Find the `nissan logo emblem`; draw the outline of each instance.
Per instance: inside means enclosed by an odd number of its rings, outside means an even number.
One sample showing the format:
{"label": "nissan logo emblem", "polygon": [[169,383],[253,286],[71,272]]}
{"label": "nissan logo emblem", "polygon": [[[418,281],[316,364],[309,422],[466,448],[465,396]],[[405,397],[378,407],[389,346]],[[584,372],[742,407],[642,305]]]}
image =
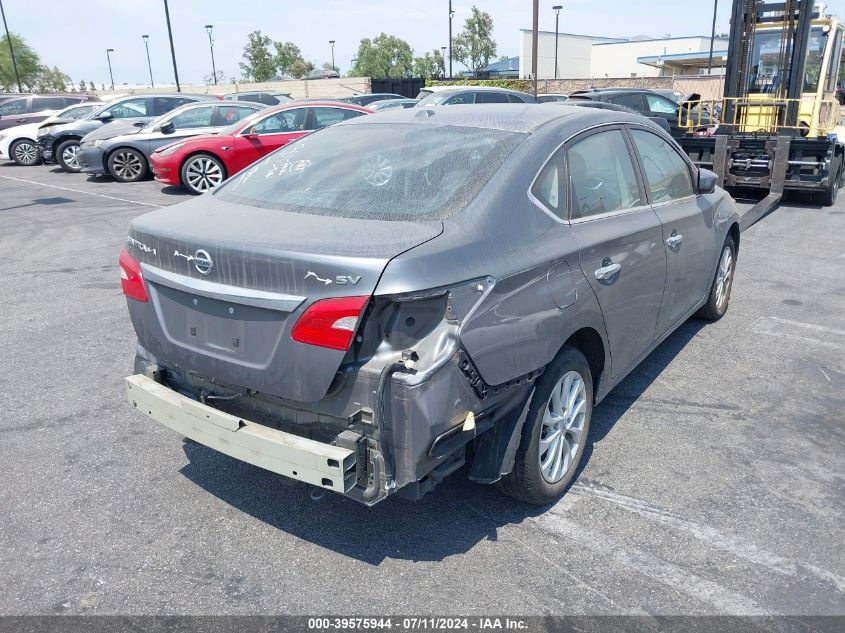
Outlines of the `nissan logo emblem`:
{"label": "nissan logo emblem", "polygon": [[210,254],[205,250],[201,249],[196,251],[193,257],[194,265],[198,272],[203,275],[208,275],[211,271],[213,267],[213,261],[210,256]]}

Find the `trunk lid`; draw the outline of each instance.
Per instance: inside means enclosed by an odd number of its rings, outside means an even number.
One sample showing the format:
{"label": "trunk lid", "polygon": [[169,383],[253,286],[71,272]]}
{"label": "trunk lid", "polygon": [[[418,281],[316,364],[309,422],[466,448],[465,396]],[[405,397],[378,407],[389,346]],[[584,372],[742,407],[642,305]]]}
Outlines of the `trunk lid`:
{"label": "trunk lid", "polygon": [[188,202],[141,216],[132,222],[126,248],[141,264],[150,299],[146,304],[129,299],[130,312],[140,344],[161,362],[201,374],[219,382],[249,388],[291,400],[313,403],[323,398],[347,352],[296,342],[291,337],[291,330],[304,311],[320,299],[372,295],[387,263],[394,257],[441,234],[442,221],[411,222],[367,220],[312,215],[238,205],[217,200],[210,194]]}

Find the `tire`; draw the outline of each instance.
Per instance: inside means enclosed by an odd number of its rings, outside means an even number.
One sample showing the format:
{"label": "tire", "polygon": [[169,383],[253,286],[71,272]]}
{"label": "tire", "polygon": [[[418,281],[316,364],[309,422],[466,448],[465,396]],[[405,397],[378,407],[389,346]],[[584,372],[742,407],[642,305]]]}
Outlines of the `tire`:
{"label": "tire", "polygon": [[78,163],[76,156],[80,143],[80,139],[69,139],[59,144],[56,149],[54,156],[57,163],[66,171],[74,173],[80,172],[81,168]]}
{"label": "tire", "polygon": [[842,157],[837,155],[831,165],[831,175],[826,190],[814,194],[815,202],[823,206],[833,206],[836,201],[842,178],[841,179]]}
{"label": "tire", "polygon": [[107,161],[107,165],[110,175],[120,182],[136,182],[144,178],[149,173],[149,168],[147,159],[143,153],[131,148],[119,148],[111,153]]}
{"label": "tire", "polygon": [[35,142],[29,139],[19,139],[10,145],[9,154],[16,164],[23,166],[31,166],[38,165],[41,161],[39,151]]}
{"label": "tire", "polygon": [[734,275],[737,256],[735,243],[733,237],[728,235],[720,252],[716,273],[712,281],[707,301],[696,313],[696,317],[711,321],[716,321],[723,317],[728,308]]}
{"label": "tire", "polygon": [[225,166],[221,160],[210,154],[202,153],[190,156],[184,162],[180,171],[180,179],[183,185],[191,194],[199,195],[211,190],[228,178]]}
{"label": "tire", "polygon": [[[515,458],[513,470],[497,484],[502,492],[522,502],[534,505],[546,505],[556,500],[565,492],[578,469],[589,433],[593,401],[593,382],[589,364],[581,352],[566,345],[548,367],[539,381],[532,397]],[[575,404],[569,407],[563,406],[571,396]],[[555,409],[563,414],[559,416],[548,415]],[[554,436],[550,443],[541,451],[541,445]],[[555,468],[555,458],[560,455],[559,466]],[[562,391],[566,397],[552,397]]]}

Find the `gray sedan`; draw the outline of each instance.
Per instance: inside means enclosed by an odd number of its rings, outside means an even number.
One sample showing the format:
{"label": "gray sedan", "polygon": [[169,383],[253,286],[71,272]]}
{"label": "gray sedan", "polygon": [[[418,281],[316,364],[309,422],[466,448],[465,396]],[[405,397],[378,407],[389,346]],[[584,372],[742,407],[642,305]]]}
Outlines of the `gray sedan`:
{"label": "gray sedan", "polygon": [[149,156],[160,147],[193,136],[204,134],[212,134],[251,115],[266,106],[257,103],[245,102],[229,103],[202,102],[184,105],[158,118],[142,128],[105,126],[83,137],[77,157],[82,172],[97,175],[109,174],[120,182],[132,182],[140,180],[149,173]]}
{"label": "gray sedan", "polygon": [[664,339],[690,316],[718,320],[728,309],[740,238],[737,206],[709,171],[697,168],[666,132],[639,115],[555,104],[531,104],[393,111],[343,122],[311,134],[263,158],[208,195],[135,218],[120,260],[123,289],[138,340],[134,375],[125,381],[130,406],[178,433],[244,462],[372,504],[396,493],[415,499],[461,467],[474,482],[498,483],[504,492],[530,504],[547,504],[563,494],[576,474],[589,439],[592,410]]}

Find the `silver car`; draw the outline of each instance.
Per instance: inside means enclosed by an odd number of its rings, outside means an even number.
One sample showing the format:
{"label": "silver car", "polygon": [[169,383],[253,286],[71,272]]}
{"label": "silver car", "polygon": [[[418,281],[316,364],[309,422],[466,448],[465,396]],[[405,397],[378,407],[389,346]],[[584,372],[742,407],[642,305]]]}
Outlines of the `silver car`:
{"label": "silver car", "polygon": [[696,168],[668,134],[639,115],[556,104],[532,104],[420,109],[399,109],[339,123],[305,137],[256,162],[211,193],[134,219],[120,261],[122,284],[137,338],[135,373],[125,381],[130,405],[180,434],[235,458],[371,505],[396,492],[415,499],[463,466],[472,481],[498,484],[507,493],[530,504],[548,504],[568,489],[588,444],[593,408],[675,329],[691,316],[719,320],[728,308],[740,238],[737,208],[711,172]]}
{"label": "silver car", "polygon": [[253,114],[267,106],[249,102],[240,103],[201,102],[184,105],[158,118],[141,128],[111,124],[93,131],[82,139],[77,157],[82,172],[95,175],[109,175],[121,182],[134,182],[145,178],[150,171],[149,156],[160,147],[193,136],[214,133]]}

